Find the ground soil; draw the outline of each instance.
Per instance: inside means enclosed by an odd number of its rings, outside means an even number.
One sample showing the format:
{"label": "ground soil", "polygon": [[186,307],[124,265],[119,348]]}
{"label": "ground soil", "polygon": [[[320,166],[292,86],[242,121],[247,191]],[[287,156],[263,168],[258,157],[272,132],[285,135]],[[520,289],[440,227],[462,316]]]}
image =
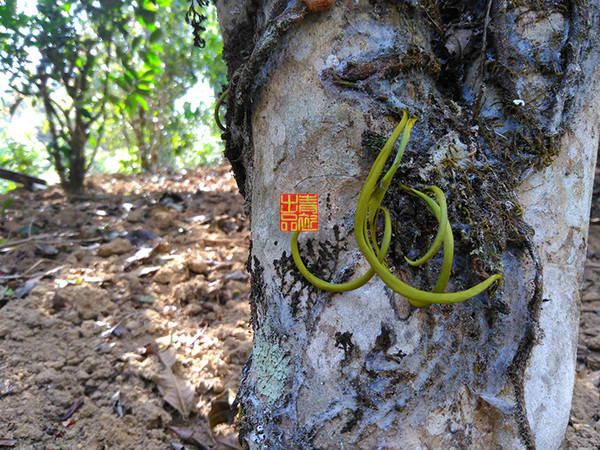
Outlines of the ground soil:
{"label": "ground soil", "polygon": [[[249,278],[245,268],[249,247],[249,227],[229,166],[217,166],[189,172],[158,175],[90,175],[85,196],[68,199],[57,186],[37,193],[19,189],[0,197],[0,243],[0,283],[0,448],[49,449],[156,449],[213,448],[219,450],[237,448],[236,411],[232,405],[243,365],[251,350],[251,329],[249,325]],[[565,443],[567,449],[600,448],[600,205],[595,191],[583,291],[578,365],[570,423]]]}
{"label": "ground soil", "polygon": [[251,329],[249,325],[249,278],[244,266],[249,252],[249,228],[242,211],[242,201],[228,166],[197,169],[193,172],[155,175],[89,177],[86,196],[69,200],[57,186],[35,194],[21,189],[0,197],[0,205],[7,206],[0,220],[0,237],[9,241],[0,247],[0,352],[0,448],[71,449],[103,449],[238,448],[234,422],[237,411],[231,405],[240,381],[241,369],[251,350]]}

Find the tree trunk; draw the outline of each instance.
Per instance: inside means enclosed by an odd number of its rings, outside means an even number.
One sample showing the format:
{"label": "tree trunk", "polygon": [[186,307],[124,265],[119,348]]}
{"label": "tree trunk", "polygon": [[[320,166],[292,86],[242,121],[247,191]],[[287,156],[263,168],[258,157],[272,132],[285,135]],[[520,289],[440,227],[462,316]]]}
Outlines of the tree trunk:
{"label": "tree trunk", "polygon": [[85,145],[88,140],[88,136],[80,117],[75,118],[75,126],[73,131],[70,131],[70,138],[69,145],[70,149],[68,173],[67,179],[62,182],[62,186],[68,194],[77,194],[83,191],[84,187],[84,181],[86,173],[85,156]]}
{"label": "tree trunk", "polygon": [[[580,282],[585,254],[591,192],[597,148],[600,102],[599,1],[584,2],[438,2],[341,0],[319,12],[314,3],[217,1],[229,72],[226,149],[252,218],[252,321],[256,338],[238,397],[242,412],[240,438],[248,448],[496,448],[559,448],[568,422],[575,367]],[[433,184],[445,191],[456,247],[449,292],[465,290],[495,273],[503,273],[502,285],[494,295],[488,291],[462,303],[415,308],[376,276],[361,288],[340,294],[319,290],[302,277],[290,255],[291,233],[279,232],[279,196],[283,193],[319,193],[320,232],[300,234],[300,253],[313,274],[335,283],[354,279],[369,269],[354,236],[354,214],[359,194],[379,150],[400,119],[403,109],[418,117],[409,145],[384,201],[393,219],[393,241],[385,261],[394,274],[416,288],[431,291],[441,265],[441,255],[417,269],[405,264],[404,255],[416,260],[436,234],[437,222],[418,200],[406,195],[400,184],[420,189]]]}

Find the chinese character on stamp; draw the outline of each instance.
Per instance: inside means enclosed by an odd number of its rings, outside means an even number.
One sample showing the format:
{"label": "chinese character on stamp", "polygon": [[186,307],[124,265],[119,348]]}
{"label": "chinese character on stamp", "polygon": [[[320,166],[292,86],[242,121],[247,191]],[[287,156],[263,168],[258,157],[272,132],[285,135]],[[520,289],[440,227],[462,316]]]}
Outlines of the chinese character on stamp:
{"label": "chinese character on stamp", "polygon": [[307,194],[280,194],[280,231],[289,232],[299,231],[314,232],[318,231],[318,194],[305,193]]}

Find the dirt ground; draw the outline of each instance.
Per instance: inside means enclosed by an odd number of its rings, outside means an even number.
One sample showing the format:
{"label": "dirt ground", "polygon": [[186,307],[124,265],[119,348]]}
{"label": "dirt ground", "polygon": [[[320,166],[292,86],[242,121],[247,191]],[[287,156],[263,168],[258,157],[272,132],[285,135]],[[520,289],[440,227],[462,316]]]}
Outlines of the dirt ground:
{"label": "dirt ground", "polygon": [[251,349],[251,329],[249,325],[249,278],[245,268],[249,246],[249,229],[229,167],[211,167],[184,174],[125,176],[91,176],[88,183],[89,195],[69,203],[58,187],[32,193],[20,189],[0,198],[0,206],[7,206],[0,219],[0,238],[8,238],[8,244],[0,245],[0,448],[69,449],[128,449],[239,448],[233,422],[237,412],[230,407],[240,381],[241,369]]}
{"label": "dirt ground", "polygon": [[[87,196],[69,201],[57,187],[34,193],[20,189],[0,197],[0,243],[0,283],[0,448],[49,449],[237,449],[236,410],[231,405],[240,381],[241,369],[252,347],[248,299],[251,285],[245,267],[249,246],[249,229],[229,166],[220,166],[164,175],[110,176],[89,176]],[[587,263],[583,286],[578,368],[571,418],[565,444],[566,449],[600,448],[600,182],[594,196]]]}

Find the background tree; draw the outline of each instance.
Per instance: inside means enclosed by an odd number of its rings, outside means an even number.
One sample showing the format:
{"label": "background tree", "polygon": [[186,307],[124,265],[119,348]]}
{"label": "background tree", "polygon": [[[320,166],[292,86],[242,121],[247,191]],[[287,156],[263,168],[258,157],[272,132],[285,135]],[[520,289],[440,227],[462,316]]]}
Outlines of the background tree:
{"label": "background tree", "polygon": [[[228,73],[226,152],[252,215],[253,241],[251,257],[254,348],[245,370],[238,399],[242,408],[241,439],[250,448],[373,448],[454,447],[559,448],[568,421],[576,355],[579,281],[583,266],[599,124],[599,2],[415,1],[336,1],[274,1],[261,3],[217,1]],[[279,232],[279,193],[319,193],[321,229],[311,245],[301,236],[301,252],[315,274],[333,282],[347,281],[368,269],[353,237],[354,206],[372,163],[405,109],[419,118],[406,154],[384,201],[393,218],[394,239],[385,261],[398,277],[423,290],[431,290],[442,262],[440,256],[421,268],[408,267],[402,256],[420,256],[436,233],[437,221],[399,186],[438,186],[446,193],[456,249],[450,292],[470,287],[494,273],[503,273],[504,281],[495,295],[483,294],[460,304],[414,308],[376,277],[358,290],[336,295],[316,289],[300,275],[290,255],[290,236]]]}
{"label": "background tree", "polygon": [[[187,10],[185,1],[173,0],[108,1],[99,3],[85,0],[66,0],[59,2],[39,1],[36,15],[18,11],[16,2],[10,1],[0,8],[0,29],[2,50],[1,65],[10,77],[10,86],[17,95],[11,111],[15,110],[26,97],[40,102],[44,109],[50,138],[47,147],[63,187],[71,193],[82,189],[85,174],[90,168],[101,150],[118,150],[134,154],[135,166],[148,170],[155,170],[176,158],[197,162],[199,155],[188,156],[195,151],[201,156],[214,149],[198,149],[196,128],[202,120],[208,122],[208,110],[186,104],[178,110],[175,103],[198,82],[200,70],[209,62],[220,59],[219,38],[214,17],[205,34],[209,48],[203,52],[189,47],[190,37],[183,34],[186,27],[181,22]],[[203,78],[214,86],[223,82],[223,63],[214,65]]]}
{"label": "background tree", "polygon": [[168,166],[173,159],[196,150],[197,139],[195,133],[199,123],[209,123],[214,127],[209,108],[194,107],[188,101],[178,108],[177,101],[202,80],[210,87],[208,92],[204,92],[204,97],[214,97],[225,80],[225,67],[220,55],[220,38],[214,8],[210,11],[203,34],[206,46],[202,50],[191,47],[188,29],[181,22],[189,7],[185,0],[173,0],[167,8],[159,8],[156,12],[156,20],[160,27],[145,29],[146,36],[134,42],[140,47],[134,52],[145,58],[149,55],[158,55],[158,61],[150,68],[140,65],[137,72],[130,63],[128,71],[113,78],[121,89],[115,96],[115,120],[123,125],[117,128],[125,136],[128,147],[134,149],[140,167],[144,170],[153,172],[162,167]]}
{"label": "background tree", "polygon": [[[45,151],[44,147],[37,139],[37,134],[40,130],[33,128],[29,130],[29,133],[18,135],[20,130],[13,130],[10,122],[6,121],[3,117],[15,116],[15,114],[10,114],[10,108],[9,104],[3,100],[0,117],[0,168],[6,169],[29,174],[29,175],[36,176],[45,171],[51,169],[52,165],[48,158],[40,158],[40,154],[44,155]],[[17,186],[14,182],[6,180],[0,180],[0,192],[13,189]],[[25,120],[32,121],[30,116],[26,118],[20,117],[21,123]]]}
{"label": "background tree", "polygon": [[82,188],[84,176],[89,164],[85,157],[85,147],[91,135],[98,141],[102,132],[101,120],[105,113],[105,106],[108,98],[109,82],[108,76],[114,63],[115,49],[115,37],[118,33],[127,34],[131,16],[127,15],[126,4],[118,1],[99,4],[67,0],[61,2],[41,1],[37,3],[38,14],[30,16],[16,11],[16,2],[12,1],[6,3],[1,12],[2,54],[2,66],[10,75],[11,87],[24,97],[32,96],[42,101],[48,122],[51,141],[48,147],[63,186],[68,192],[77,192]]}

